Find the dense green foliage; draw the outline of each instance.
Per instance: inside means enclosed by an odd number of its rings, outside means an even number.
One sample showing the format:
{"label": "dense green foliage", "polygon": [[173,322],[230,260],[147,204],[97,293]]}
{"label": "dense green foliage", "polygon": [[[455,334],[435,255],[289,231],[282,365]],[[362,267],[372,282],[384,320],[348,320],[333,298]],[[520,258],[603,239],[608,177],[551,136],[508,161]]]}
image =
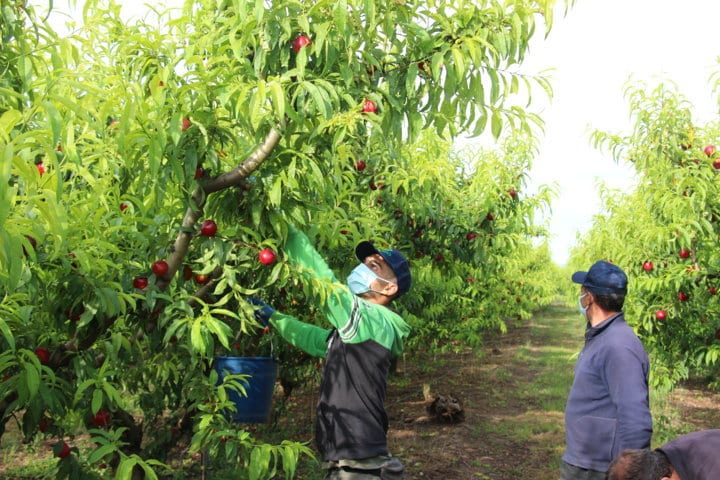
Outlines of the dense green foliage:
{"label": "dense green foliage", "polygon": [[[398,307],[415,328],[414,345],[460,340],[479,345],[482,334],[549,302],[555,291],[555,273],[533,213],[549,205],[551,191],[526,196],[524,178],[535,152],[531,126],[539,120],[510,102],[515,94],[529,95],[530,81],[549,91],[546,80],[522,78],[512,70],[524,57],[538,17],[551,10],[551,1],[482,2],[259,2],[202,0],[188,3],[181,13],[125,24],[113,3],[86,1],[84,27],[63,39],[19,2],[3,0],[0,54],[6,72],[0,78],[0,183],[0,281],[0,435],[10,417],[20,418],[24,436],[56,436],[60,478],[90,478],[101,464],[111,464],[118,478],[160,475],[170,447],[180,442],[233,464],[249,479],[267,478],[278,472],[291,479],[297,458],[311,453],[306,445],[289,442],[267,446],[224,418],[229,385],[217,387],[211,359],[218,353],[267,354],[268,338],[254,319],[245,297],[256,294],[305,320],[320,322],[313,307],[324,300],[321,285],[304,286],[280,250],[289,221],[306,230],[341,279],[353,264],[352,249],[362,238],[395,245],[411,257],[415,287]],[[497,138],[507,130],[502,151],[454,153],[448,145],[456,134],[482,132],[487,126]],[[88,428],[97,447],[90,452],[62,452],[64,440]],[[279,351],[278,355],[292,375],[302,375],[304,358]],[[272,266],[258,262],[258,252],[269,247],[279,254]],[[202,233],[201,223],[211,219],[218,231]],[[299,35],[307,35],[304,48],[292,48]],[[151,271],[156,261],[166,261],[166,267]]]}

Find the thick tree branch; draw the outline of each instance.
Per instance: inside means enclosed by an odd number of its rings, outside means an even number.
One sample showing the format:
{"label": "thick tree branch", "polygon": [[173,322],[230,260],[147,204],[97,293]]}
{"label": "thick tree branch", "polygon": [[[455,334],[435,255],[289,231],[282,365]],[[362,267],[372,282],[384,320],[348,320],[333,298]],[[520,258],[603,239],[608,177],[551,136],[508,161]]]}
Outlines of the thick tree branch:
{"label": "thick tree branch", "polygon": [[180,268],[189,248],[190,243],[194,235],[194,226],[201,217],[207,197],[211,194],[230,187],[239,185],[268,158],[270,154],[279,142],[281,134],[278,128],[273,128],[254,152],[242,163],[232,170],[209,180],[202,182],[191,196],[192,205],[186,211],[180,231],[175,241],[170,255],[167,259],[169,270],[166,276],[158,280],[157,285],[160,290],[165,290],[173,277]]}

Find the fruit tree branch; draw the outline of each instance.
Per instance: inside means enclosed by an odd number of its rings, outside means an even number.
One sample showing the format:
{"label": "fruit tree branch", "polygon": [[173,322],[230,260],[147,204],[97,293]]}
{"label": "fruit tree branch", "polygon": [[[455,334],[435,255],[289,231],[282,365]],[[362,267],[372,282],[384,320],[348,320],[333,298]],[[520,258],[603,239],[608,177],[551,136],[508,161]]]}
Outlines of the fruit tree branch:
{"label": "fruit tree branch", "polygon": [[[276,128],[272,128],[263,142],[259,146],[246,160],[234,169],[228,172],[222,174],[202,184],[202,189],[206,196],[217,191],[233,186],[237,186],[266,160],[281,138],[280,131]],[[193,194],[193,198],[197,201],[195,194]]]}
{"label": "fruit tree branch", "polygon": [[281,138],[281,134],[279,128],[272,128],[264,140],[254,152],[243,162],[232,170],[201,183],[192,194],[191,205],[187,209],[179,232],[167,261],[169,267],[167,275],[157,281],[157,286],[161,291],[165,290],[173,277],[179,269],[187,253],[191,241],[194,235],[194,226],[202,214],[207,197],[212,193],[234,186],[242,184],[245,178],[258,168],[268,157]]}

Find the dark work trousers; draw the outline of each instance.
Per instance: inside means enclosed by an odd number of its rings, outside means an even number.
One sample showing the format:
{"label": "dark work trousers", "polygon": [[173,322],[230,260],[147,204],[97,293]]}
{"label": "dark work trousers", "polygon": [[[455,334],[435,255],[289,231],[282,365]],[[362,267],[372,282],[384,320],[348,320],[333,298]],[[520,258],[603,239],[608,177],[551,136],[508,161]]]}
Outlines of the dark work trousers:
{"label": "dark work trousers", "polygon": [[560,469],[560,480],[606,480],[607,473],[598,471],[585,469],[571,465],[562,461]]}

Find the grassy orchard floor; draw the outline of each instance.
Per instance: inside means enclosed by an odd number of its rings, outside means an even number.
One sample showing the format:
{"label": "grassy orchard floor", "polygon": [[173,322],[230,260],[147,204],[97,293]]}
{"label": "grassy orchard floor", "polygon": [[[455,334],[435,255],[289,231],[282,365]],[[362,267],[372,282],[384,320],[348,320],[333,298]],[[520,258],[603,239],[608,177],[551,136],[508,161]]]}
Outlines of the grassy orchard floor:
{"label": "grassy orchard floor", "polygon": [[[399,364],[399,374],[392,378],[389,387],[387,406],[390,417],[390,445],[393,453],[403,459],[409,479],[451,480],[515,480],[519,478],[556,478],[558,462],[564,447],[563,409],[572,378],[576,355],[582,344],[583,324],[575,308],[554,306],[538,314],[530,321],[511,328],[509,334],[492,336],[480,352],[465,351],[432,355],[420,353],[406,356]],[[688,382],[668,396],[652,396],[656,435],[653,442],[655,446],[680,433],[707,428],[716,428],[720,423],[720,393],[706,391],[698,382]],[[316,386],[307,385],[295,389],[286,404],[276,402],[277,414],[273,425],[252,426],[257,437],[276,441],[286,438],[311,442]],[[40,442],[27,447],[11,442],[9,437],[0,446],[0,479],[53,478],[52,458],[47,447]],[[465,411],[465,421],[458,424],[439,424],[427,418],[425,395],[428,391],[432,394],[452,395],[460,399]],[[199,461],[197,457],[177,459],[176,470],[181,473],[173,478],[199,479]],[[315,464],[303,460],[296,476],[299,480],[318,480],[322,478]],[[218,466],[207,472],[206,478],[214,480],[237,478],[233,473]]]}

